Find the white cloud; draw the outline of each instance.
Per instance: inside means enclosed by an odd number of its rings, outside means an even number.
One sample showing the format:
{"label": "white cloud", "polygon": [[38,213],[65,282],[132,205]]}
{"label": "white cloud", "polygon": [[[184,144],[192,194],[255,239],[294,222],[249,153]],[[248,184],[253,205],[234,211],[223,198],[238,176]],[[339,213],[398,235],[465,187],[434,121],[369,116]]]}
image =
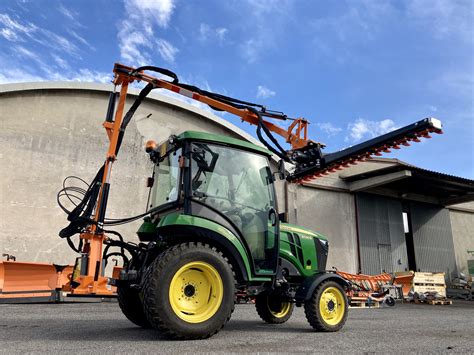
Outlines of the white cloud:
{"label": "white cloud", "polygon": [[31,82],[44,81],[45,79],[44,77],[36,75],[21,69],[17,69],[13,68],[14,69],[4,70],[0,69],[0,84],[12,83],[25,82]]}
{"label": "white cloud", "polygon": [[261,51],[262,50],[260,50],[265,42],[265,40],[261,38],[254,38],[247,40],[243,45],[242,50],[242,54],[247,61],[248,63],[252,63],[256,62],[260,55]]}
{"label": "white cloud", "polygon": [[323,122],[321,123],[316,123],[315,125],[329,137],[333,136],[341,132],[342,130],[342,128],[334,126],[332,123],[328,122]]}
{"label": "white cloud", "polygon": [[121,58],[126,64],[133,65],[146,65],[151,63],[152,52],[157,51],[165,61],[173,62],[179,50],[166,40],[160,39],[156,40],[156,36],[154,32],[154,27],[158,26],[165,30],[168,26],[175,6],[174,0],[131,0],[124,3],[126,14],[125,19],[119,23],[120,27],[117,37],[118,37]]}
{"label": "white cloud", "polygon": [[162,58],[166,61],[171,63],[174,62],[176,54],[180,51],[170,43],[167,41],[163,39],[158,39],[157,42],[158,50]]}
{"label": "white cloud", "polygon": [[470,42],[474,42],[473,27],[473,16],[474,6],[472,1],[448,0],[412,0],[407,3],[407,15],[424,27],[438,38],[452,37],[456,39],[462,39]]}
{"label": "white cloud", "polygon": [[166,28],[168,25],[172,14],[175,7],[174,0],[130,0],[125,3],[126,8],[129,15],[138,13],[139,17],[147,19],[153,18],[157,24],[161,27]]}
{"label": "white cloud", "polygon": [[199,39],[204,41],[208,39],[211,31],[210,25],[203,23],[200,24],[199,33]]}
{"label": "white cloud", "polygon": [[22,23],[20,20],[13,19],[7,14],[0,14],[0,35],[11,42],[26,42],[27,40],[31,40],[56,51],[62,51],[68,53],[68,54],[77,58],[79,57],[79,51],[76,45],[66,38],[51,31],[39,27],[31,23],[27,22]]}
{"label": "white cloud", "polygon": [[69,65],[66,60],[65,60],[59,56],[55,54],[52,54],[53,59],[60,68],[64,69],[68,69],[69,67]]}
{"label": "white cloud", "polygon": [[3,28],[1,29],[0,30],[0,35],[9,41],[13,41],[12,42],[20,40],[19,39],[19,38],[15,31],[9,28]]}
{"label": "white cloud", "polygon": [[88,69],[80,69],[76,72],[71,72],[66,75],[63,80],[69,81],[90,82],[109,83],[112,81],[113,77],[112,73],[101,72],[97,71],[92,71]]}
{"label": "white cloud", "polygon": [[68,9],[61,4],[58,9],[58,11],[62,13],[65,16],[71,20],[75,21],[77,19],[75,18],[78,14],[77,13],[69,9]]}
{"label": "white cloud", "polygon": [[30,36],[39,29],[35,25],[31,23],[23,24],[16,20],[11,18],[8,14],[0,14],[0,34],[6,39],[10,41],[23,41],[25,40],[21,37],[25,35]]}
{"label": "white cloud", "polygon": [[[0,84],[11,83],[26,82],[51,81],[68,81],[91,82],[109,83],[112,79],[112,74],[98,71],[92,71],[88,69],[80,69],[76,71],[68,71],[59,73],[55,71],[39,74],[30,68],[17,69],[15,68],[2,68],[0,71]],[[35,72],[35,74],[31,73]]]}
{"label": "white cloud", "polygon": [[[71,81],[94,82],[100,82],[102,83],[111,82],[113,74],[85,69],[72,70],[67,61],[55,53],[51,53],[47,60],[40,56],[38,53],[19,45],[11,46],[11,54],[17,59],[12,63],[10,57],[0,54],[0,83],[28,82],[37,81]],[[20,66],[16,65],[21,62]],[[60,71],[57,70],[60,66]]]}
{"label": "white cloud", "polygon": [[[151,49],[151,44],[149,36],[139,31],[133,31],[130,26],[125,25],[119,33],[120,45],[120,51],[121,57],[126,63],[142,65],[149,64],[149,60],[150,61],[148,52],[145,51],[145,49]],[[126,31],[128,27],[131,31]]]}
{"label": "white cloud", "polygon": [[285,9],[288,5],[288,1],[284,0],[246,0],[252,10],[252,12],[258,16],[265,14],[277,12],[285,12]]}
{"label": "white cloud", "polygon": [[428,105],[428,109],[432,112],[437,112],[438,110],[438,108],[437,107],[432,105]]}
{"label": "white cloud", "polygon": [[68,29],[68,33],[78,41],[82,43],[84,45],[89,47],[90,49],[95,50],[95,48],[86,40],[76,32],[71,29]]}
{"label": "white cloud", "polygon": [[22,46],[14,46],[13,49],[15,53],[26,58],[27,58],[31,59],[35,61],[39,61],[40,60],[38,55],[29,50]]}
{"label": "white cloud", "polygon": [[348,124],[349,136],[344,139],[347,141],[351,141],[356,142],[360,141],[364,139],[372,138],[386,133],[391,131],[397,128],[394,123],[391,119],[386,119],[379,121],[372,121],[360,118],[353,123]]}
{"label": "white cloud", "polygon": [[36,53],[35,53],[28,49],[22,46],[13,46],[11,49],[12,53],[19,59],[25,59],[30,60],[34,62],[37,69],[36,71],[42,71],[46,73],[52,73],[53,71],[47,63]]}
{"label": "white cloud", "polygon": [[199,40],[204,41],[213,40],[215,39],[221,43],[225,40],[226,34],[228,33],[228,29],[223,27],[219,27],[213,28],[209,25],[205,23],[201,23],[199,29]]}
{"label": "white cloud", "polygon": [[223,41],[225,39],[226,33],[227,35],[228,29],[226,28],[220,27],[215,29],[216,35],[218,39],[218,40]]}
{"label": "white cloud", "polygon": [[64,37],[57,34],[53,32],[43,29],[41,29],[41,33],[42,32],[46,38],[46,40],[36,39],[36,41],[40,43],[56,50],[60,49],[65,52],[72,56],[78,57],[79,50],[77,46],[72,42]]}
{"label": "white cloud", "polygon": [[276,92],[271,90],[265,86],[259,85],[257,88],[257,93],[256,97],[258,98],[262,98],[264,99],[272,97],[276,95]]}

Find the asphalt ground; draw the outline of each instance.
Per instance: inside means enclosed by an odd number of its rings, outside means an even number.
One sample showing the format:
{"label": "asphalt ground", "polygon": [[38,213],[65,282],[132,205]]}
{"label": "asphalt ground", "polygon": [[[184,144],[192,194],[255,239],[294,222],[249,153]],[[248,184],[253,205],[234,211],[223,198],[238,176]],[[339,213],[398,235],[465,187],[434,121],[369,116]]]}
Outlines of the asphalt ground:
{"label": "asphalt ground", "polygon": [[89,304],[58,304],[0,305],[0,353],[151,353],[166,352],[183,353],[216,352],[229,353],[280,352],[284,353],[305,352],[331,353],[338,352],[376,353],[437,352],[474,353],[474,302],[458,301],[449,306],[433,305],[399,304],[392,308],[368,309],[351,309],[345,327],[338,333],[319,333],[312,331],[307,322],[302,308],[296,308],[292,318],[284,325],[267,325],[260,320],[253,305],[238,305],[230,321],[221,332],[209,339],[197,341],[174,341],[163,339],[155,331],[142,329],[133,325],[122,314],[116,303]]}

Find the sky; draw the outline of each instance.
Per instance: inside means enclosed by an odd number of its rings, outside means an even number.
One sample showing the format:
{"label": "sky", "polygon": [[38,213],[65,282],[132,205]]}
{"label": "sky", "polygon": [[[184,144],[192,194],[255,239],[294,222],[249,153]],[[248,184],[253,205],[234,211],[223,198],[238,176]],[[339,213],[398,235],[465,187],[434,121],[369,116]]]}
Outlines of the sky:
{"label": "sky", "polygon": [[[1,0],[0,5],[0,83],[39,81],[91,81],[107,83],[111,81],[113,64],[117,61],[130,66],[151,65],[167,68],[177,73],[181,81],[237,98],[260,103],[271,109],[285,112],[289,117],[306,117],[310,122],[309,138],[327,144],[326,152],[338,150],[427,117],[438,117],[443,123],[445,133],[385,156],[402,160],[422,168],[474,179],[474,1],[440,0],[331,0],[131,0],[127,1],[89,0]],[[242,123],[230,115],[223,115],[226,119],[255,136],[255,128]]]}

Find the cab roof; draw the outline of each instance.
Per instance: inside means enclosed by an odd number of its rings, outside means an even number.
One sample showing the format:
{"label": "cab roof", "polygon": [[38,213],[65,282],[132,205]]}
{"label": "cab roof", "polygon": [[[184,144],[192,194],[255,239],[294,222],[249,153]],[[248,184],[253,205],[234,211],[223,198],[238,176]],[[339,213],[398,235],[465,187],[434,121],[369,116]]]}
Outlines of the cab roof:
{"label": "cab roof", "polygon": [[235,147],[245,150],[267,155],[267,156],[271,156],[273,154],[265,148],[249,142],[237,139],[222,135],[204,132],[192,131],[185,131],[177,136],[178,141],[184,140],[201,141],[205,142],[214,143]]}

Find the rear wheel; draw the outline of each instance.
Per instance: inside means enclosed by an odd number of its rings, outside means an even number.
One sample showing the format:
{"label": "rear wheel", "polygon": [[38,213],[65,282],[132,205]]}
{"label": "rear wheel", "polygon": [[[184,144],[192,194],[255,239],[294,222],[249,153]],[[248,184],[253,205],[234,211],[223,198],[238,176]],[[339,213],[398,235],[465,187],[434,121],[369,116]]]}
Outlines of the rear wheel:
{"label": "rear wheel", "polygon": [[305,302],[304,307],[307,320],[315,330],[327,332],[334,332],[340,330],[346,322],[348,311],[348,300],[343,288],[337,282],[331,281],[327,281],[321,283],[315,290],[311,298]]}
{"label": "rear wheel", "polygon": [[235,302],[235,282],[231,266],[220,252],[210,246],[199,243],[188,243],[175,246],[162,253],[152,264],[147,271],[144,282],[144,309],[148,320],[152,326],[170,338],[187,339],[200,339],[209,337],[218,332],[230,318]]}
{"label": "rear wheel", "polygon": [[148,321],[143,309],[143,305],[140,296],[139,292],[128,287],[124,286],[125,287],[119,287],[117,291],[117,295],[118,303],[123,313],[129,320],[135,324],[144,328],[149,328],[152,326]]}
{"label": "rear wheel", "polygon": [[284,323],[289,320],[293,312],[294,304],[289,302],[282,301],[279,296],[271,294],[267,292],[262,292],[257,296],[255,305],[257,312],[262,320],[268,323],[273,324],[280,324]]}

